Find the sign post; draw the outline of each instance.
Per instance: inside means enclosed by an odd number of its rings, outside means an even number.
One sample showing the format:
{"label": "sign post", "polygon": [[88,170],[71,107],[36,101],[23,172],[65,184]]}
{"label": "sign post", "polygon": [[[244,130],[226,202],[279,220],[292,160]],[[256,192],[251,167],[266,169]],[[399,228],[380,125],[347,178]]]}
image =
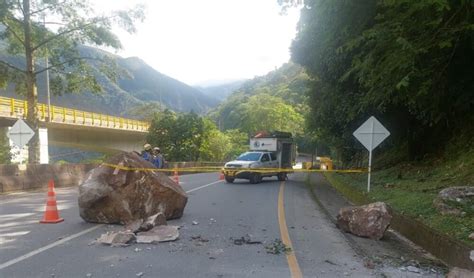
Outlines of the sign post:
{"label": "sign post", "polygon": [[368,176],[367,191],[370,192],[371,175],[372,161],[372,151],[390,135],[390,133],[375,117],[371,116],[368,120],[361,125],[353,134],[362,144],[369,152],[368,172]]}
{"label": "sign post", "polygon": [[[20,119],[15,122],[15,123],[9,130],[7,134],[7,137],[16,145],[20,148],[20,150],[29,142],[34,135],[34,131],[21,119]],[[23,159],[20,159],[20,164],[22,164]],[[20,154],[21,156],[21,151]]]}

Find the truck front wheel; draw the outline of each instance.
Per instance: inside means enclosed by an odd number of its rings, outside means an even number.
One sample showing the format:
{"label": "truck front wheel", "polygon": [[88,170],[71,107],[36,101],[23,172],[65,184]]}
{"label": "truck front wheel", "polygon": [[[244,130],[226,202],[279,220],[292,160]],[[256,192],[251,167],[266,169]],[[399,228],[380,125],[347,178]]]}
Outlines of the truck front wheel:
{"label": "truck front wheel", "polygon": [[278,179],[278,181],[285,181],[287,177],[286,173],[278,173],[277,177]]}
{"label": "truck front wheel", "polygon": [[235,179],[235,178],[227,176],[225,176],[225,179],[227,183],[233,183]]}
{"label": "truck front wheel", "polygon": [[256,184],[260,182],[261,181],[261,177],[259,173],[255,173],[251,174],[251,175],[249,180],[251,184]]}

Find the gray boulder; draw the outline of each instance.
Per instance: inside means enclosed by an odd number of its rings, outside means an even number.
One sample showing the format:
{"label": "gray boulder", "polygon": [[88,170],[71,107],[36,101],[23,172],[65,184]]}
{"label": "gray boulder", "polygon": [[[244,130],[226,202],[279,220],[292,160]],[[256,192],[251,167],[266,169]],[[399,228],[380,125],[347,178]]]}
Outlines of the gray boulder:
{"label": "gray boulder", "polygon": [[371,238],[372,239],[381,239],[389,225],[392,218],[391,212],[388,206],[382,202],[377,202],[362,206],[354,206],[341,208],[337,217],[337,226],[345,232],[349,232],[358,236]]}
{"label": "gray boulder", "polygon": [[[187,200],[187,195],[180,185],[176,183],[163,173],[136,169],[155,168],[152,164],[144,160],[137,154],[132,152],[119,154],[89,172],[84,181],[79,187],[79,196],[78,200],[80,215],[86,222],[117,224],[141,224],[146,221],[152,216],[162,213],[165,219],[173,219],[182,217]],[[158,219],[154,217],[153,222],[163,223],[162,215]]]}
{"label": "gray boulder", "polygon": [[466,213],[460,207],[467,206],[474,206],[474,186],[460,186],[458,187],[452,187],[446,188],[440,191],[438,195],[433,202],[434,207],[443,215],[462,216]]}

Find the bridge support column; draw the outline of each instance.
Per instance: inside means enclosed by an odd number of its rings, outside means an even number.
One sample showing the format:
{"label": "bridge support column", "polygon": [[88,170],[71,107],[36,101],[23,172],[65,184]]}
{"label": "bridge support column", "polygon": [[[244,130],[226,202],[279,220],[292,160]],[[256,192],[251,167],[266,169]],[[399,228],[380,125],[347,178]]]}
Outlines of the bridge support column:
{"label": "bridge support column", "polygon": [[39,131],[40,154],[40,164],[49,164],[49,153],[48,134],[48,129],[46,128],[40,128]]}

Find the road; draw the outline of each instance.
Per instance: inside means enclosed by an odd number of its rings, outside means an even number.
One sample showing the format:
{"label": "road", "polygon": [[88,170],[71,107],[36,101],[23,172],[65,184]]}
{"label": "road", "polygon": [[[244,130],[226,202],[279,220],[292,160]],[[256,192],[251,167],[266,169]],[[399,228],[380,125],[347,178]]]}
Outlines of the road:
{"label": "road", "polygon": [[[120,230],[120,226],[90,224],[85,222],[79,217],[77,203],[77,188],[56,189],[60,215],[66,220],[58,224],[39,224],[46,199],[46,193],[42,192],[1,195],[0,232],[0,277],[196,277],[297,277],[301,274],[305,277],[370,277],[375,275],[371,270],[364,267],[362,260],[350,246],[347,240],[320,210],[311,197],[304,182],[304,174],[292,174],[287,182],[279,182],[274,178],[265,179],[261,184],[253,185],[244,180],[237,180],[233,185],[218,180],[218,173],[209,173],[180,176],[181,184],[188,193],[189,199],[183,218],[171,221],[167,224],[181,226],[179,239],[174,242],[155,244],[135,244],[128,247],[111,247],[94,244],[94,240],[107,231]],[[270,246],[278,238],[293,248],[286,254],[268,254],[265,247]],[[249,235],[263,244],[250,244],[236,245],[234,240]],[[193,225],[193,220],[199,224]]]}

